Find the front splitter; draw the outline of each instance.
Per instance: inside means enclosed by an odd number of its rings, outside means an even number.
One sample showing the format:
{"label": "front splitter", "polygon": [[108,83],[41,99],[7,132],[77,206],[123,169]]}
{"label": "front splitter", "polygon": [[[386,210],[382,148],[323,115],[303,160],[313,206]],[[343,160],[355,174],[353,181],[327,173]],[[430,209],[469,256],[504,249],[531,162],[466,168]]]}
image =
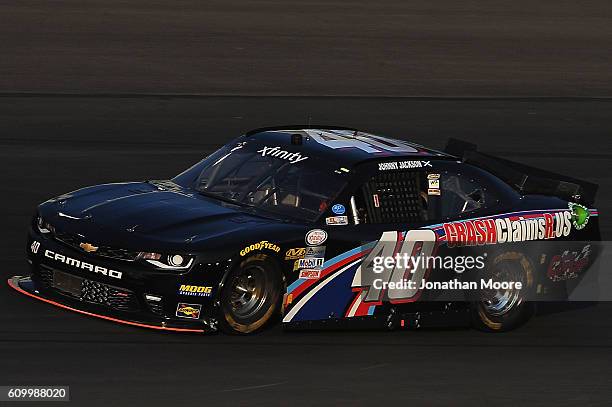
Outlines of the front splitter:
{"label": "front splitter", "polygon": [[196,328],[187,328],[171,326],[171,322],[160,322],[159,324],[147,323],[125,319],[115,317],[96,313],[73,307],[43,296],[39,291],[34,288],[34,285],[30,277],[15,276],[8,279],[8,285],[15,290],[23,294],[47,303],[67,310],[121,324],[163,331],[198,333],[203,333],[208,332],[204,329]]}

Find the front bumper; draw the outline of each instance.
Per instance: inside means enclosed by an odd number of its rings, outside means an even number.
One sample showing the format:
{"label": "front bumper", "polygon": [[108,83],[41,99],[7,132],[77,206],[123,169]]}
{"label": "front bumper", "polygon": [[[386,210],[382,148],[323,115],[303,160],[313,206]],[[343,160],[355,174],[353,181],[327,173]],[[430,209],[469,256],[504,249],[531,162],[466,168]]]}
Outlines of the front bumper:
{"label": "front bumper", "polygon": [[[219,263],[210,264],[196,261],[190,269],[182,273],[174,273],[151,270],[146,266],[131,262],[117,260],[91,255],[57,240],[53,236],[43,235],[30,228],[26,249],[31,272],[27,277],[17,276],[9,279],[9,285],[19,292],[62,308],[116,322],[155,329],[189,332],[213,332],[217,331],[216,308],[219,282],[227,265]],[[192,313],[179,312],[179,307]],[[196,291],[188,292],[183,287]],[[62,281],[69,286],[62,286]]]}
{"label": "front bumper", "polygon": [[216,330],[214,327],[207,326],[204,329],[202,322],[180,321],[171,320],[165,321],[156,320],[145,314],[138,314],[116,311],[111,311],[107,308],[84,302],[66,297],[59,294],[55,294],[51,291],[42,291],[36,288],[36,285],[30,277],[14,276],[8,280],[8,285],[12,288],[21,293],[28,296],[56,306],[68,310],[114,322],[138,327],[169,331],[199,333],[212,332]]}

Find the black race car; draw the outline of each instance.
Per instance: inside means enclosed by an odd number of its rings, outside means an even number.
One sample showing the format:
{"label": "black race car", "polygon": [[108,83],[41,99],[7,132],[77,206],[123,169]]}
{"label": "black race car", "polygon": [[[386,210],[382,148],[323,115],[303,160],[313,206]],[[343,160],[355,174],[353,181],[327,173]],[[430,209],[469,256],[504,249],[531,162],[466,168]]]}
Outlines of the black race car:
{"label": "black race car", "polygon": [[59,196],[40,204],[30,226],[26,251],[32,275],[11,277],[9,284],[21,293],[70,310],[126,324],[171,331],[251,333],[280,318],[285,328],[366,327],[404,328],[440,324],[471,324],[486,331],[503,331],[519,326],[533,314],[538,301],[552,302],[568,300],[583,281],[599,252],[598,210],[591,208],[597,186],[583,181],[546,172],[478,152],[474,145],[452,139],[444,152],[347,128],[323,126],[287,126],[252,130],[170,180],[97,185]]}

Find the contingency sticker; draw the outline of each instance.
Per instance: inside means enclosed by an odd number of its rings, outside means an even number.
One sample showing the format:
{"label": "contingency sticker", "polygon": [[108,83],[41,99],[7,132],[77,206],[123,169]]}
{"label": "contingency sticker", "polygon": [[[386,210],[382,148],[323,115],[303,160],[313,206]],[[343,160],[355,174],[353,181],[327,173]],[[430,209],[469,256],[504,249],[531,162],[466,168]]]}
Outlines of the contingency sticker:
{"label": "contingency sticker", "polygon": [[434,195],[439,196],[441,195],[440,188],[440,174],[429,174],[427,175],[428,185],[428,195]]}
{"label": "contingency sticker", "polygon": [[192,296],[209,297],[212,293],[212,286],[204,286],[190,285],[182,284],[179,286],[178,293],[179,295]]}
{"label": "contingency sticker", "polygon": [[321,270],[316,270],[304,269],[306,270],[301,270],[299,276],[300,279],[318,279],[320,278]]}
{"label": "contingency sticker", "polygon": [[344,214],[346,210],[343,204],[336,204],[332,206],[332,212],[337,215],[342,215]]}
{"label": "contingency sticker", "polygon": [[286,251],[285,256],[285,260],[294,260],[302,258],[305,256],[306,248],[301,247],[303,248],[291,248]]}
{"label": "contingency sticker", "polygon": [[336,216],[332,217],[327,217],[326,220],[326,224],[329,225],[348,225],[348,217],[346,216]]}
{"label": "contingency sticker", "polygon": [[201,304],[178,303],[176,314],[177,317],[188,318],[193,319],[197,319],[199,318],[202,306]]}
{"label": "contingency sticker", "polygon": [[327,239],[327,234],[324,230],[318,229],[308,231],[305,238],[306,243],[310,246],[317,246],[323,244]]}

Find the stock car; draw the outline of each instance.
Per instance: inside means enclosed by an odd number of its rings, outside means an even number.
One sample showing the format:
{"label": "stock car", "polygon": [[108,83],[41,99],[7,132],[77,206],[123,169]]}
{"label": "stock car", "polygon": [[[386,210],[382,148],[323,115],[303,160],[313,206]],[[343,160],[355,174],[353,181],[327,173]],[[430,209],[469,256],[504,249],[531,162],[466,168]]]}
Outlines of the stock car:
{"label": "stock car", "polygon": [[[444,152],[350,128],[323,126],[284,126],[251,130],[170,180],[155,180],[97,185],[58,196],[39,205],[30,225],[26,246],[30,275],[9,278],[9,285],[21,293],[60,307],[128,325],[183,332],[217,332],[249,334],[278,321],[287,329],[358,328],[403,328],[463,324],[487,331],[506,331],[520,326],[533,315],[540,301],[567,301],[596,261],[600,238],[597,209],[592,208],[597,185],[480,153],[475,145],[451,138]],[[434,259],[433,264],[423,261],[410,263],[410,259]]]}

